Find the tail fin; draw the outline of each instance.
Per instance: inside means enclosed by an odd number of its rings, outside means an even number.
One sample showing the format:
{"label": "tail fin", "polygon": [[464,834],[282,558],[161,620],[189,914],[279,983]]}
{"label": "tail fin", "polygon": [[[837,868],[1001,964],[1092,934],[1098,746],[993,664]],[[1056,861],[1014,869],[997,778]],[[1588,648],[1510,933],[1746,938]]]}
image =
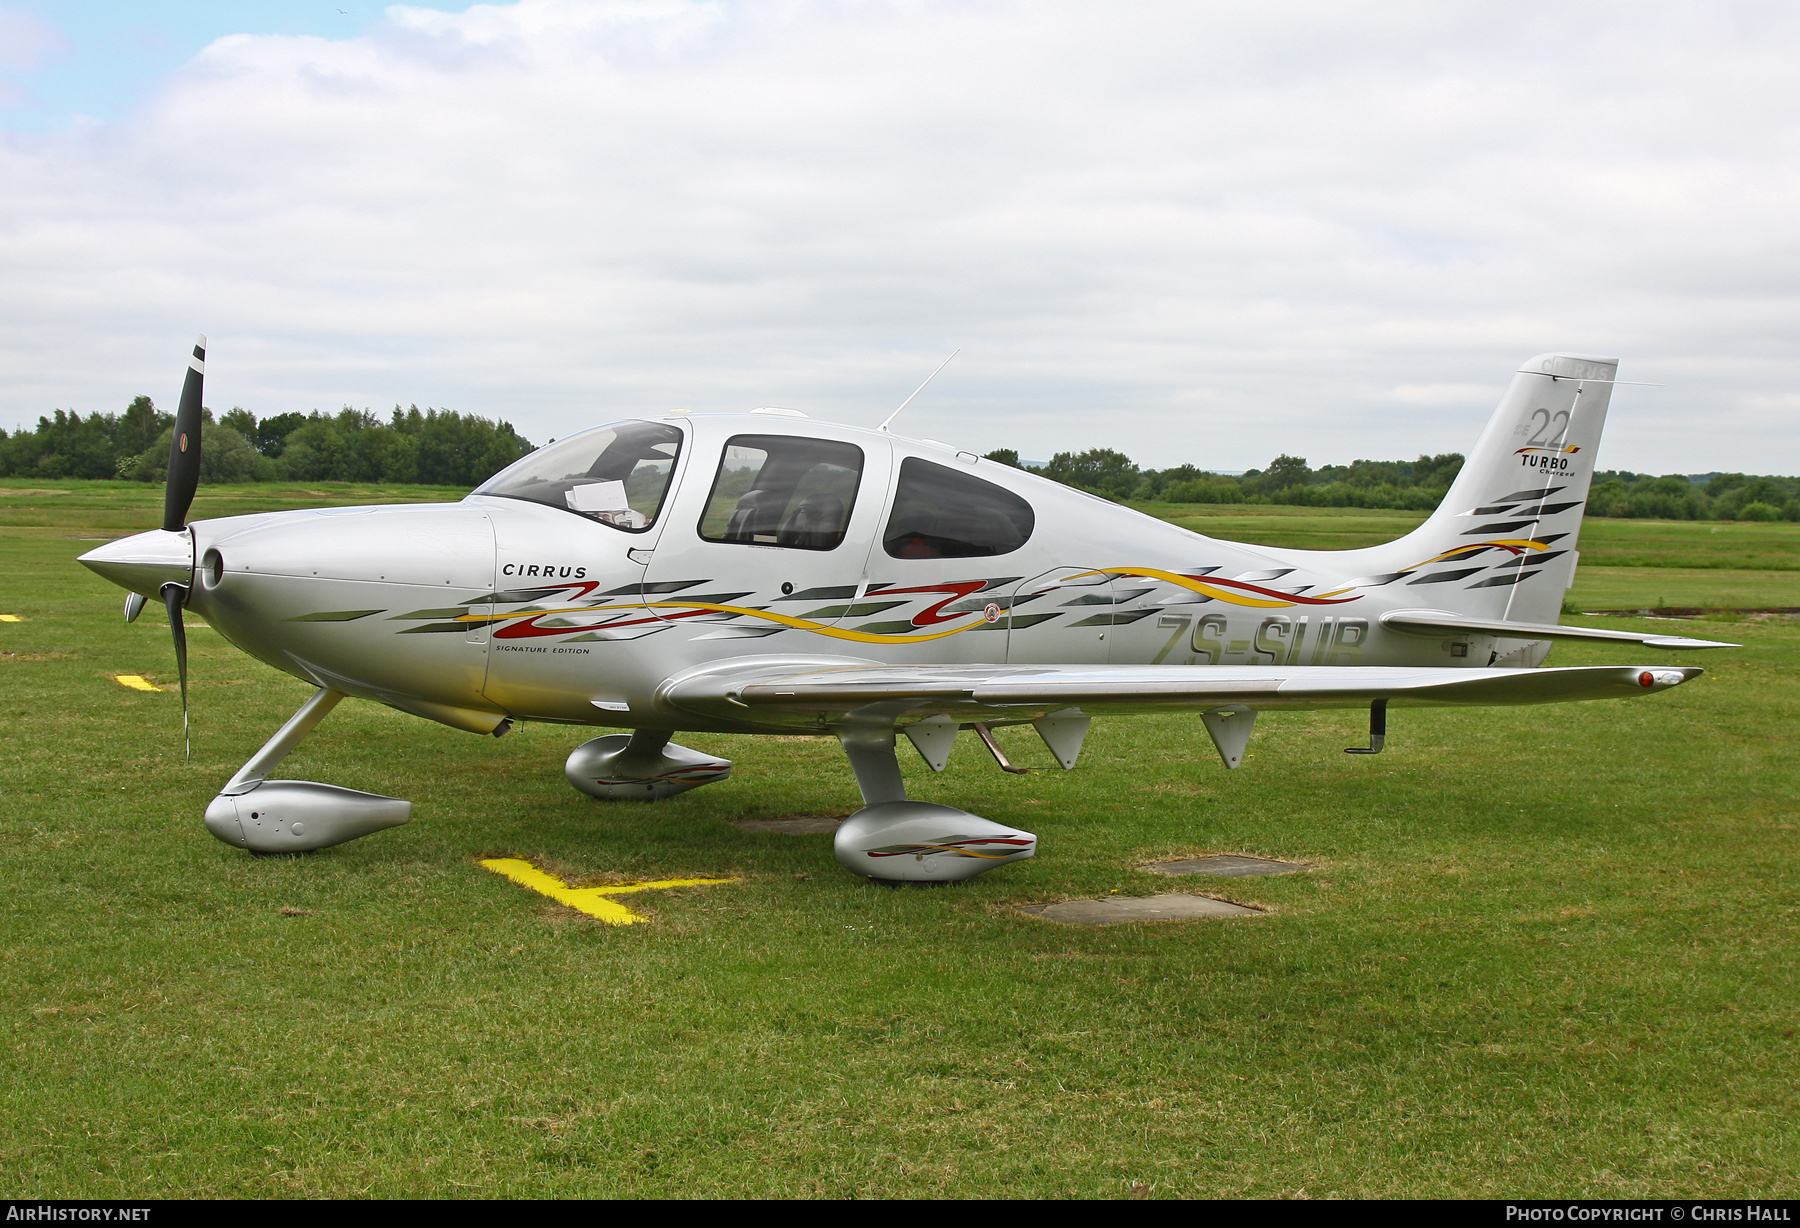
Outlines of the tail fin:
{"label": "tail fin", "polygon": [[1579,530],[1619,360],[1550,353],[1531,359],[1518,371],[1484,432],[1437,511],[1415,531],[1387,545],[1339,555],[1383,587],[1406,585],[1418,605],[1486,618],[1528,623],[1555,623],[1576,567]]}

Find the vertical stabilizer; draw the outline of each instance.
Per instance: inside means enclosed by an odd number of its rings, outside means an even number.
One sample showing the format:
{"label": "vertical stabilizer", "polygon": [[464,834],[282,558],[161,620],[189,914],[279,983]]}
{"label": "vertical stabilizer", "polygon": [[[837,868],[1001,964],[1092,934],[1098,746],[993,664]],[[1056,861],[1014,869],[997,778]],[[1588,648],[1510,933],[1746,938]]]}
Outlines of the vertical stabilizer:
{"label": "vertical stabilizer", "polygon": [[1385,546],[1355,552],[1357,565],[1378,573],[1381,588],[1405,586],[1409,603],[1481,617],[1554,624],[1574,574],[1581,525],[1618,360],[1549,353],[1532,359],[1521,367],[1438,510],[1414,532]]}

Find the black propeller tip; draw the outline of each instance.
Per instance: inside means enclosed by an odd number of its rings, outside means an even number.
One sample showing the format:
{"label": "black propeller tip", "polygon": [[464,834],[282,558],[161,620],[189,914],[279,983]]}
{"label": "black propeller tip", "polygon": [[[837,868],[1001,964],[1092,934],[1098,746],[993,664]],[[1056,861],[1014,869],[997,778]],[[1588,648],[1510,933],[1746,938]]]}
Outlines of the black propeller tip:
{"label": "black propeller tip", "polygon": [[176,415],[167,474],[163,529],[172,532],[182,532],[199,481],[201,460],[202,402],[207,338],[200,334],[192,351]]}

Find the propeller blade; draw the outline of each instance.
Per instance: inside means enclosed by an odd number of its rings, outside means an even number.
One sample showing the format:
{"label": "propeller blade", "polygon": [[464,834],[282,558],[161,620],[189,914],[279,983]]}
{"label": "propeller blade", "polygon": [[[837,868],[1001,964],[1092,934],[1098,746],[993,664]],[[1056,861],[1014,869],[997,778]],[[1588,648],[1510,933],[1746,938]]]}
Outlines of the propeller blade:
{"label": "propeller blade", "polygon": [[205,363],[206,336],[199,335],[190,359],[176,416],[167,473],[163,529],[170,532],[182,532],[199,481],[201,458],[202,397]]}
{"label": "propeller blade", "polygon": [[191,761],[191,735],[189,731],[187,650],[183,610],[184,604],[189,591],[187,587],[171,582],[162,586],[160,592],[168,613],[178,669],[182,706],[184,740],[187,758]]}

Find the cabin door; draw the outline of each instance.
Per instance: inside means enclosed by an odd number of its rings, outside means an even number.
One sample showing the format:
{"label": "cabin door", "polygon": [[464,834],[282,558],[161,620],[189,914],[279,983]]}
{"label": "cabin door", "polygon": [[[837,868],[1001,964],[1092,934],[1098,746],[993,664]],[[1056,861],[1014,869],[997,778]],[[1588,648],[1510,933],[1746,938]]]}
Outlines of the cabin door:
{"label": "cabin door", "polygon": [[855,443],[796,434],[738,432],[697,450],[663,538],[651,558],[643,578],[643,600],[664,621],[693,624],[695,635],[710,639],[762,639],[791,632],[785,647],[808,652],[841,652],[844,646],[819,633],[853,615],[871,538],[876,534],[890,460],[886,441]]}
{"label": "cabin door", "polygon": [[1008,602],[1007,662],[1037,664],[1086,664],[1107,662],[1114,600],[1112,578],[1088,566],[1070,565],[1023,580],[1012,590]]}

